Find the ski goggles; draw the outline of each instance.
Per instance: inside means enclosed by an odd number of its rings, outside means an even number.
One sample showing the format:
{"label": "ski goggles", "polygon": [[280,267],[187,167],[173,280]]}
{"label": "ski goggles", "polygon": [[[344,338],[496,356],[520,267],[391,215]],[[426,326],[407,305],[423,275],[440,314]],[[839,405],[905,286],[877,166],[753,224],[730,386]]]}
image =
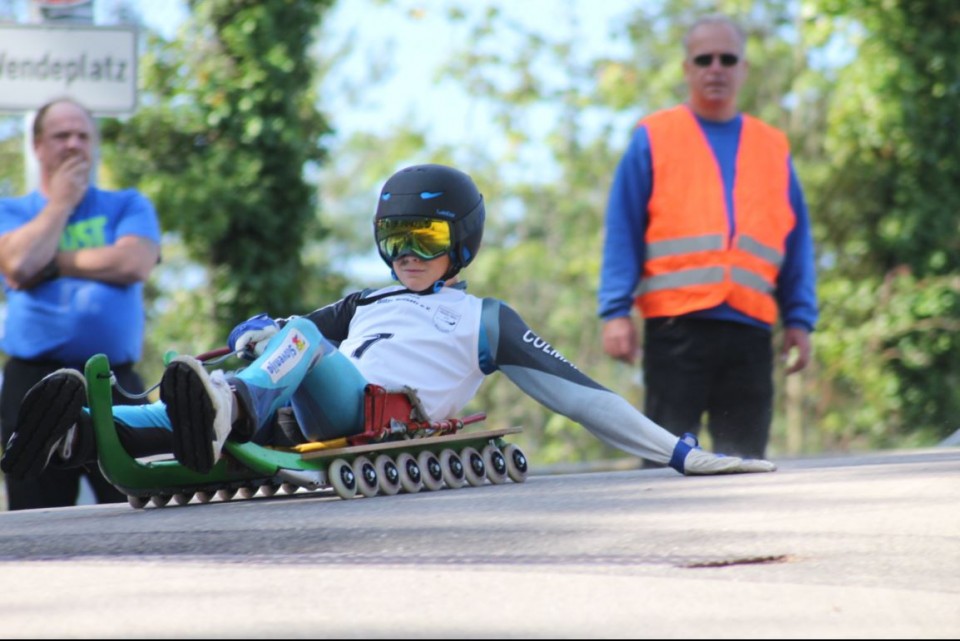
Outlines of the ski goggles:
{"label": "ski goggles", "polygon": [[452,244],[450,222],[443,220],[418,217],[392,217],[376,220],[375,225],[375,235],[380,253],[392,261],[402,256],[411,254],[425,260],[434,259],[450,251]]}

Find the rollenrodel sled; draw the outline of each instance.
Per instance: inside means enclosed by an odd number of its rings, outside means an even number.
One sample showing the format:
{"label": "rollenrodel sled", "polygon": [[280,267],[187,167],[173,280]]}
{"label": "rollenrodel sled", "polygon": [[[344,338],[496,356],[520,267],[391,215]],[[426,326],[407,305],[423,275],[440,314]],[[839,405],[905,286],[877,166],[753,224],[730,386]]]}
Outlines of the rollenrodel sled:
{"label": "rollenrodel sled", "polygon": [[[207,474],[198,473],[180,464],[172,456],[135,459],[123,448],[114,425],[112,407],[113,378],[107,356],[100,354],[91,357],[85,365],[88,403],[96,435],[99,466],[108,480],[128,496],[129,504],[135,508],[197,502],[206,503],[217,497],[223,502],[240,497],[271,496],[280,491],[291,495],[302,488],[309,491],[331,490],[341,498],[363,497],[504,483],[508,480],[520,483],[526,480],[529,463],[520,448],[503,438],[521,431],[518,427],[493,430],[476,430],[467,427],[487,418],[482,414],[436,422],[417,421],[416,399],[407,392],[392,392],[371,384],[365,388],[365,430],[359,434],[337,440],[282,446],[226,441],[223,456]],[[224,355],[224,350],[206,355]]]}

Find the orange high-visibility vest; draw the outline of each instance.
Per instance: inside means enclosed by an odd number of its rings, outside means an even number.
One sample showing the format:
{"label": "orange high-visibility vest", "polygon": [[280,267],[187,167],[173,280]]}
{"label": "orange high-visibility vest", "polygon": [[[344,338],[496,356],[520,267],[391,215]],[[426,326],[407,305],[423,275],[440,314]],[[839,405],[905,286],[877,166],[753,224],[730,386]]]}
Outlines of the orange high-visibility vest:
{"label": "orange high-visibility vest", "polygon": [[639,122],[646,127],[651,147],[654,183],[649,203],[644,271],[635,300],[644,318],[673,316],[714,307],[724,302],[752,317],[773,325],[777,318],[777,305],[774,296],[777,275],[784,258],[786,237],[795,225],[795,216],[789,201],[789,144],[781,131],[745,114],[738,150],[733,198],[737,234],[731,238],[721,173],[713,152],[693,113],[685,105],[651,114]]}

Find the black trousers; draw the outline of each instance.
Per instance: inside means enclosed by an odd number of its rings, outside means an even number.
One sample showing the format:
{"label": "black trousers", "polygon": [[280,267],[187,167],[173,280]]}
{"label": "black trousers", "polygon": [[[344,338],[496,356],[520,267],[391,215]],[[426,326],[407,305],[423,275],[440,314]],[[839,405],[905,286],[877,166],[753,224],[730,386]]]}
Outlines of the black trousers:
{"label": "black trousers", "polygon": [[[21,480],[5,477],[9,510],[15,510],[70,506],[75,505],[79,494],[81,477],[86,475],[98,503],[126,502],[126,496],[107,481],[96,463],[78,468],[65,469],[50,465],[37,479]],[[17,428],[17,418],[22,399],[30,388],[45,376],[65,366],[58,363],[46,361],[33,361],[11,358],[4,368],[3,386],[0,392],[0,433],[4,445]],[[110,365],[119,385],[128,392],[138,394],[144,391],[142,379],[134,370],[132,364]],[[121,395],[114,389],[113,404],[134,404],[148,402],[131,400]]]}
{"label": "black trousers", "polygon": [[771,331],[740,323],[678,317],[649,319],[645,322],[644,349],[645,412],[651,419],[678,436],[688,431],[698,436],[706,418],[706,427],[712,440],[712,452],[755,458],[764,458],[769,438],[773,407],[773,352]]}

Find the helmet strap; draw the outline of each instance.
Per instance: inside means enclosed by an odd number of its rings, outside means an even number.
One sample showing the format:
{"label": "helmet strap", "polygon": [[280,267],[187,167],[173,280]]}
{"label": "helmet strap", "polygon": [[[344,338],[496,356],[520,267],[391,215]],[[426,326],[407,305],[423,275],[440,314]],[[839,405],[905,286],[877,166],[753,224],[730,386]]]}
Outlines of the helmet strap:
{"label": "helmet strap", "polygon": [[461,267],[456,255],[456,249],[452,249],[448,254],[450,261],[450,265],[440,280],[446,281],[457,275],[461,269]]}

